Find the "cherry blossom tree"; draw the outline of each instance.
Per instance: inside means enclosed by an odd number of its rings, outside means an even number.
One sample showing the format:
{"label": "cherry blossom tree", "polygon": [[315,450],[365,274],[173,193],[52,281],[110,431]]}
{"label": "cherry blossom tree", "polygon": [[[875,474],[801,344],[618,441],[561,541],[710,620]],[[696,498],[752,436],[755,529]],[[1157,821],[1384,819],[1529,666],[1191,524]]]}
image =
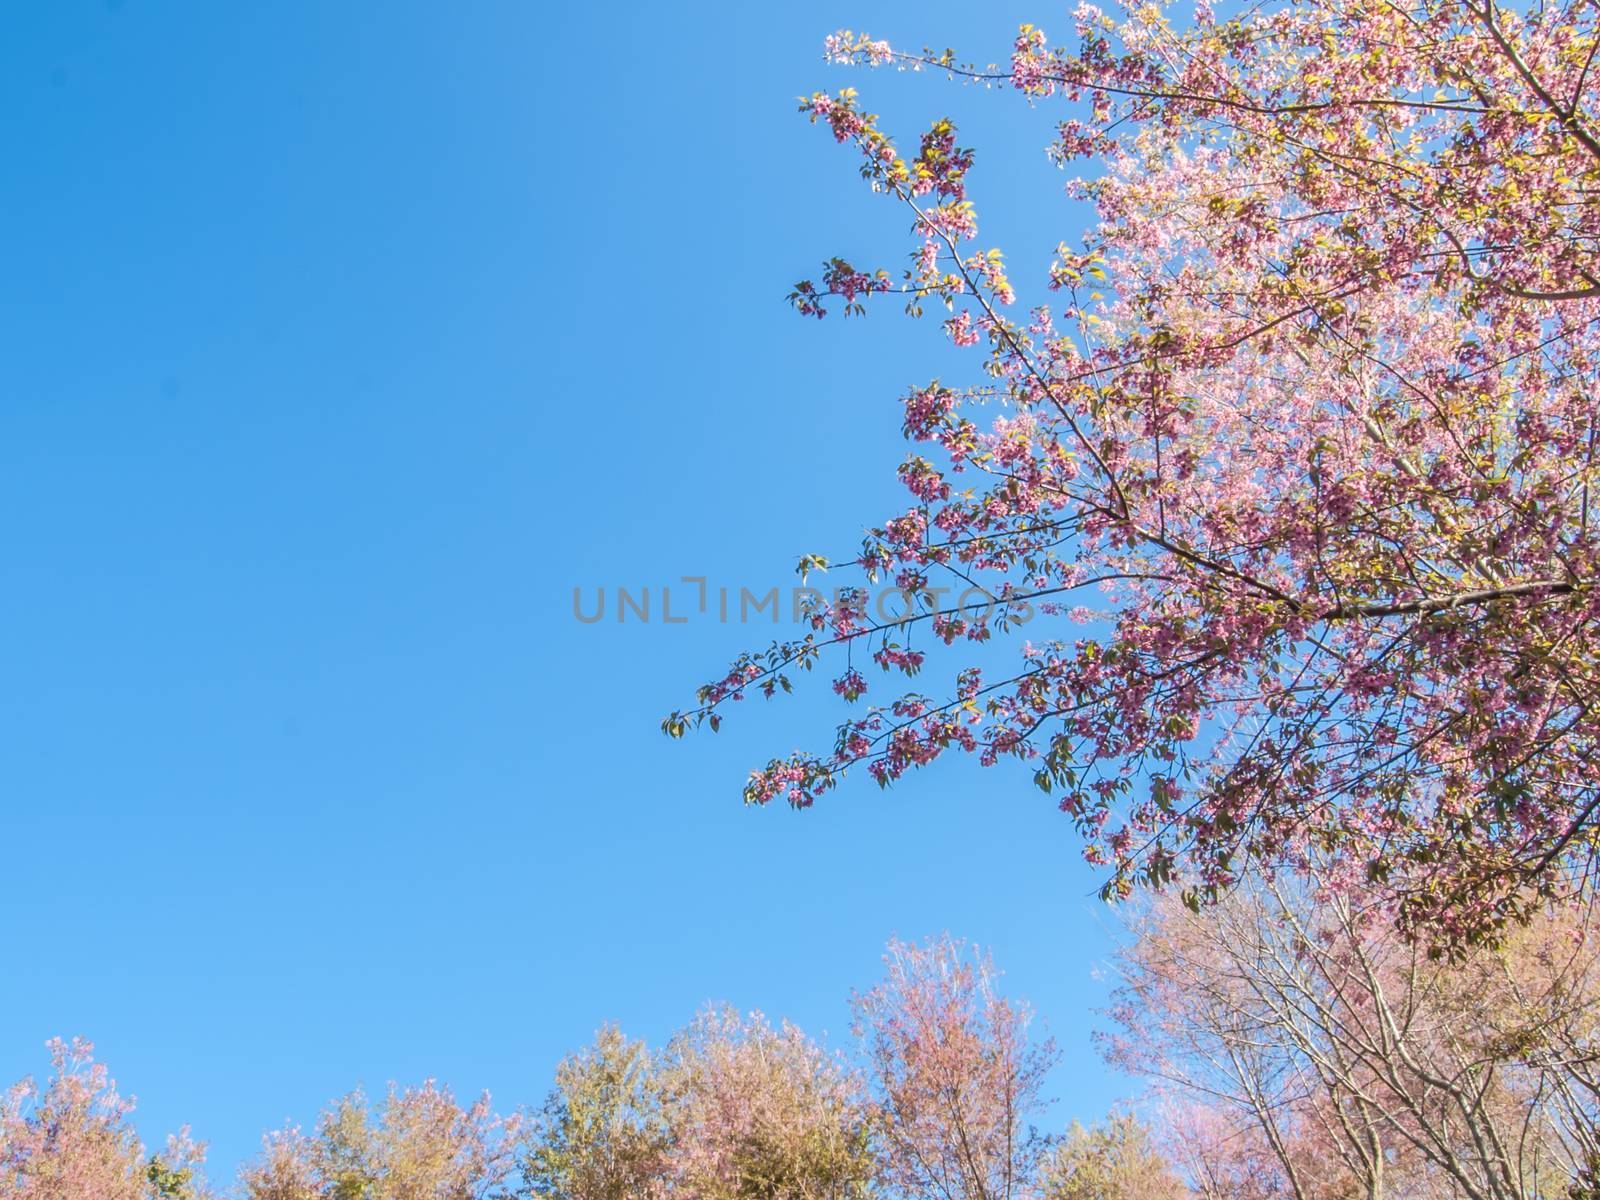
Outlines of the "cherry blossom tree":
{"label": "cherry blossom tree", "polygon": [[[808,98],[802,111],[857,153],[867,183],[899,206],[912,226],[910,265],[898,274],[834,259],[790,296],[801,314],[856,313],[893,295],[913,313],[942,310],[944,334],[974,354],[970,380],[921,382],[904,396],[906,508],[874,522],[860,550],[841,559],[861,576],[808,606],[801,635],[740,656],[663,725],[678,736],[748,695],[788,692],[796,674],[839,658],[834,690],[861,709],[840,724],[832,748],[773,760],[750,777],[746,800],[807,806],[856,767],[885,785],[953,750],[1024,763],[1079,827],[1112,895],[1179,878],[1194,899],[1215,899],[1251,860],[1283,864],[1336,847],[1351,874],[1388,882],[1399,922],[1449,946],[1493,938],[1547,897],[1573,894],[1595,864],[1600,804],[1595,490],[1600,299],[1600,124],[1596,109],[1599,9],[1578,0],[1505,7],[1496,0],[1267,0],[1228,17],[1140,2],[1107,14],[1084,0],[1067,46],[1025,24],[1005,65],[987,67],[846,32],[829,39],[829,57],[851,64],[934,72],[1011,89],[1032,106],[1058,105],[1051,154],[1084,173],[1067,186],[1097,213],[1081,240],[1013,279],[1001,250],[978,244],[977,161],[946,118],[902,148],[849,88]],[[933,692],[878,690],[858,665],[910,677],[957,643],[966,649]],[[884,614],[865,590],[877,583],[902,588],[912,612]],[[1029,639],[1002,652],[976,645],[1025,626]],[[807,577],[831,561],[806,555]]]}
{"label": "cherry blossom tree", "polygon": [[49,1043],[54,1073],[43,1089],[27,1078],[0,1095],[0,1196],[13,1200],[200,1200],[206,1193],[197,1172],[205,1147],[190,1140],[187,1128],[169,1139],[165,1154],[148,1155],[130,1122],[134,1102],[120,1095],[105,1066],[93,1059],[92,1044],[79,1038],[69,1043],[56,1039]]}
{"label": "cherry blossom tree", "polygon": [[1575,1194],[1594,1185],[1592,1169],[1600,1142],[1600,950],[1591,928],[1600,910],[1585,904],[1539,913],[1498,949],[1480,948],[1459,961],[1432,957],[1400,935],[1371,892],[1322,887],[1313,879],[1250,881],[1212,909],[1197,915],[1168,898],[1152,904],[1120,957],[1124,982],[1111,1013],[1119,1029],[1106,1043],[1112,1061],[1153,1081],[1173,1159],[1203,1195],[1224,1200],[1420,1197],[1520,1200]]}
{"label": "cherry blossom tree", "polygon": [[671,1194],[706,1200],[863,1200],[878,1193],[871,1116],[859,1075],[787,1022],[774,1029],[759,1012],[743,1018],[733,1010],[712,1008],[675,1039],[665,1080],[671,1141],[669,1176]]}
{"label": "cherry blossom tree", "polygon": [[1028,1122],[1041,1107],[1044,1078],[1058,1056],[1053,1042],[1030,1037],[1030,1012],[997,992],[997,974],[989,957],[945,936],[917,946],[892,940],[886,955],[887,976],[878,986],[855,997],[856,1032],[865,1049],[868,1079],[876,1095],[884,1174],[895,1194],[918,1200],[1007,1200],[1028,1195],[1045,1143]]}

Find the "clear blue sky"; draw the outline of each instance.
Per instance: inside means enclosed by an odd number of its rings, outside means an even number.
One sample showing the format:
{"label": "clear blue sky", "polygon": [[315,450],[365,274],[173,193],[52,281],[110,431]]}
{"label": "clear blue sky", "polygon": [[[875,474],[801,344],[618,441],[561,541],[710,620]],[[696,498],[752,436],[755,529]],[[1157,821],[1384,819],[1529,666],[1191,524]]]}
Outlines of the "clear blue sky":
{"label": "clear blue sky", "polygon": [[48,1035],[88,1035],[132,1093],[149,1136],[190,1120],[223,1176],[286,1116],[308,1123],[332,1095],[432,1075],[510,1106],[540,1101],[557,1058],[607,1019],[659,1039],[710,998],[763,1009],[842,1039],[848,989],[871,982],[884,939],[947,930],[991,944],[1014,990],[1031,998],[1067,1049],[1060,1116],[1095,1117],[1118,1092],[1087,1044],[1107,923],[1068,823],[1021,775],[954,764],[884,795],[862,777],[808,814],[741,807],[742,775],[758,760],[829,737],[831,705],[748,706],[720,737],[667,742],[657,721],[762,629],[574,622],[572,587],[662,585],[690,573],[733,584],[785,583],[798,553],[846,551],[898,495],[899,392],[959,364],[936,334],[886,311],[861,323],[800,321],[782,296],[829,253],[898,264],[905,221],[861,186],[850,157],[792,112],[799,93],[853,83],[904,137],[948,111],[980,152],[974,193],[1028,297],[1057,243],[1084,223],[1042,153],[1054,114],[931,78],[824,67],[820,39],[837,26],[1003,58],[1018,20],[1068,21],[1059,7],[880,2],[561,5],[529,2],[60,0],[12,7],[0,51],[0,339],[0,770],[1,774],[0,1080],[41,1069]]}

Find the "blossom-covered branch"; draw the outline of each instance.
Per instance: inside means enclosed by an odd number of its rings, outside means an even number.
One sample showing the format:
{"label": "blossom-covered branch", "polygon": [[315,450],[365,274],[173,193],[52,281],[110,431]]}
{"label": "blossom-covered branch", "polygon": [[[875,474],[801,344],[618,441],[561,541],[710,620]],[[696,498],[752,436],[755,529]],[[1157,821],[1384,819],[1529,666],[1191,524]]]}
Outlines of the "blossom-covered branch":
{"label": "blossom-covered branch", "polygon": [[[1187,27],[1156,6],[1131,4],[1116,18],[1080,4],[1074,49],[1051,48],[1040,28],[1023,26],[1006,68],[986,68],[846,32],[828,40],[829,57],[862,66],[935,69],[1067,106],[1050,149],[1058,162],[1091,161],[1096,173],[1068,187],[1096,208],[1098,223],[1029,278],[1059,298],[1014,318],[1018,286],[1000,249],[977,250],[976,158],[942,117],[904,154],[851,88],[810,96],[801,109],[856,152],[869,185],[904,206],[912,226],[910,263],[899,280],[834,260],[824,285],[796,289],[802,312],[859,314],[885,293],[944,310],[944,335],[975,353],[982,386],[925,385],[905,396],[904,431],[919,448],[898,470],[912,503],[874,526],[852,565],[919,598],[911,621],[865,622],[849,600],[811,610],[812,633],[740,659],[664,725],[678,735],[757,688],[769,696],[792,686],[786,670],[847,656],[834,690],[854,704],[869,688],[849,657],[858,643],[888,673],[923,673],[940,646],[973,645],[944,698],[894,695],[839,726],[833,750],[775,759],[751,778],[746,799],[809,805],[858,765],[886,784],[954,749],[1024,762],[1084,832],[1089,859],[1109,865],[1108,895],[1179,878],[1195,900],[1223,894],[1248,860],[1288,865],[1335,847],[1346,870],[1394,889],[1401,922],[1447,944],[1495,937],[1539,899],[1577,888],[1600,847],[1596,537],[1591,520],[1600,366],[1600,136],[1592,116],[1597,10],[1579,2],[1512,11],[1487,0],[1315,0],[1216,20],[1203,5]],[[989,620],[936,610],[942,576],[1002,601]],[[982,643],[1028,626],[1014,666]],[[1099,607],[1063,606],[1060,594],[1092,585]],[[999,402],[1000,412],[980,426],[975,407]],[[938,635],[911,649],[915,624]]]}

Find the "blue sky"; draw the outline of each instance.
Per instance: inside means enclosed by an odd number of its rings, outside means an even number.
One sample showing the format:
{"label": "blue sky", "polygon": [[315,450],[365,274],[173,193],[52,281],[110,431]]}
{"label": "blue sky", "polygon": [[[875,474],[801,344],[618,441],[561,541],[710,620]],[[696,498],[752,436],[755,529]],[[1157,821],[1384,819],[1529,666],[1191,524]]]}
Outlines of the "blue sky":
{"label": "blue sky", "polygon": [[792,111],[799,93],[852,83],[904,138],[948,112],[980,152],[973,192],[1026,297],[1036,296],[1051,248],[1084,227],[1042,152],[1053,114],[937,79],[824,67],[820,39],[840,25],[999,59],[1021,19],[1068,24],[1065,9],[939,2],[575,6],[519,2],[220,5],[192,0],[63,0],[13,9],[0,63],[0,329],[0,617],[0,845],[5,845],[0,1080],[41,1069],[48,1035],[88,1035],[139,1104],[149,1136],[191,1121],[223,1176],[286,1116],[308,1123],[339,1092],[434,1076],[512,1107],[541,1100],[556,1060],[606,1019],[658,1040],[711,998],[767,1010],[843,1040],[848,989],[871,983],[884,939],[948,930],[991,945],[1014,990],[1032,999],[1068,1051],[1059,1116],[1096,1117],[1124,1086],[1101,1071],[1088,1041],[1108,923],[1067,821],[1019,775],[956,763],[883,794],[862,777],[806,815],[740,806],[743,774],[771,754],[825,741],[836,713],[822,697],[739,712],[721,736],[667,742],[657,722],[763,629],[573,621],[572,588],[663,586],[686,574],[753,588],[785,583],[800,552],[845,552],[897,496],[898,396],[906,385],[972,365],[890,308],[861,322],[802,322],[782,302],[789,285],[834,252],[894,267],[905,245],[903,217],[863,189],[848,155]]}

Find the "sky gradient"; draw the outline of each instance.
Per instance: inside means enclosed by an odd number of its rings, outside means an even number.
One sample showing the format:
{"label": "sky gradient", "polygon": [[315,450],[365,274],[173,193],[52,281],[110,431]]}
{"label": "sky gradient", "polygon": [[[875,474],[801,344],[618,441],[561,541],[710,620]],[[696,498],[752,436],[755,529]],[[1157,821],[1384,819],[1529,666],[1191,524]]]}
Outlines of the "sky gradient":
{"label": "sky gradient", "polygon": [[5,852],[0,1082],[44,1069],[47,1036],[87,1035],[139,1105],[139,1126],[152,1140],[189,1121],[222,1178],[286,1117],[305,1123],[349,1087],[436,1077],[509,1108],[541,1101],[557,1059],[608,1019],[656,1041],[712,999],[767,1011],[842,1042],[849,988],[871,984],[884,940],[947,931],[983,942],[1064,1045],[1058,1119],[1097,1117],[1121,1091],[1088,1044],[1109,924],[1069,824],[1020,772],[951,763],[885,794],[861,776],[806,814],[741,807],[743,774],[771,755],[826,742],[838,712],[825,697],[738,711],[722,735],[669,743],[657,722],[769,627],[573,620],[573,588],[661,587],[689,574],[756,590],[788,583],[800,552],[848,553],[865,525],[898,503],[899,394],[968,361],[890,307],[862,322],[803,322],[783,302],[789,286],[835,252],[896,268],[906,222],[859,183],[851,157],[793,112],[800,93],[853,84],[903,141],[948,112],[980,153],[972,184],[990,242],[1006,246],[1023,300],[1037,298],[1051,249],[1085,224],[1043,153],[1052,118],[1012,97],[925,78],[824,66],[821,38],[840,25],[1001,59],[1019,20],[1066,22],[1065,10],[939,2],[576,6],[521,2],[220,5],[191,0],[65,0],[16,8],[0,50],[1,202],[0,361],[1,844]]}

